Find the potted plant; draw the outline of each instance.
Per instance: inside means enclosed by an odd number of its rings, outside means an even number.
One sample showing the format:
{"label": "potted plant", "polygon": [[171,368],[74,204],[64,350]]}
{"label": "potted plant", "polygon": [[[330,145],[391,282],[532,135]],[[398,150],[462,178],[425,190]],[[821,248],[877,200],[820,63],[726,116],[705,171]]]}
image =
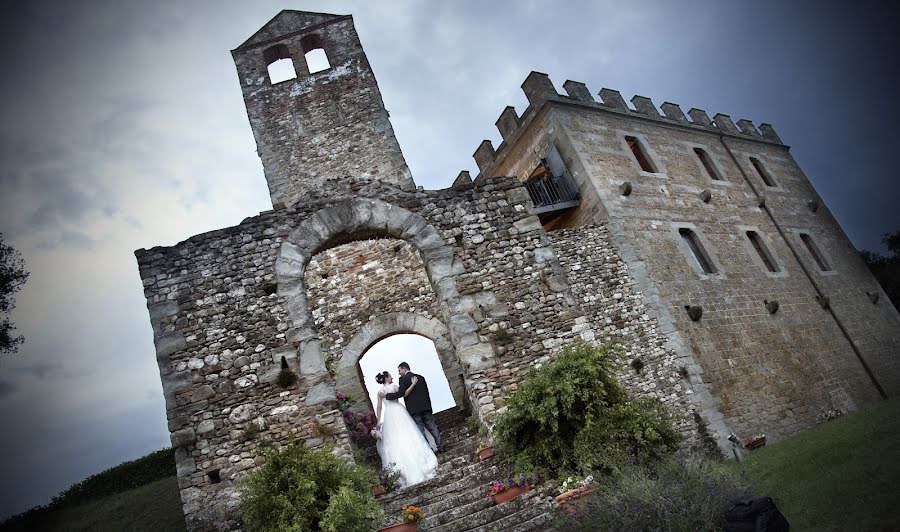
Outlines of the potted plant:
{"label": "potted plant", "polygon": [[392,463],[378,471],[378,484],[373,485],[372,490],[374,496],[377,496],[395,491],[399,486],[400,476],[400,472],[395,469],[395,464]]}
{"label": "potted plant", "polygon": [[415,532],[418,528],[418,522],[424,520],[425,516],[419,507],[410,505],[401,507],[402,523],[379,529],[379,532]]}
{"label": "potted plant", "polygon": [[481,439],[476,450],[476,453],[480,461],[482,461],[493,456],[494,454],[493,447],[489,441]]}
{"label": "potted plant", "polygon": [[559,489],[560,495],[556,496],[554,500],[561,508],[565,512],[571,515],[576,513],[580,507],[579,500],[586,495],[594,491],[595,487],[591,486],[593,482],[593,476],[589,475],[586,478],[580,479],[569,477],[561,483]]}
{"label": "potted plant", "polygon": [[525,476],[521,474],[517,474],[505,480],[497,480],[491,483],[490,489],[486,494],[487,498],[492,498],[496,504],[502,504],[516,498],[529,490],[529,485]]}

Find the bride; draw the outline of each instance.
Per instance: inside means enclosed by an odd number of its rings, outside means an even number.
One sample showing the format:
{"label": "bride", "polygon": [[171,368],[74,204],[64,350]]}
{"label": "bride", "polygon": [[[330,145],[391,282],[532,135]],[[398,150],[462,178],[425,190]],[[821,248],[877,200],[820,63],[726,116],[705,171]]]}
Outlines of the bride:
{"label": "bride", "polygon": [[[382,433],[376,445],[383,467],[391,466],[400,473],[400,485],[405,487],[420,483],[435,476],[438,463],[437,459],[428,442],[404,406],[398,401],[385,401],[383,397],[384,393],[379,393],[377,412],[378,424],[377,428]],[[395,385],[389,372],[385,371],[376,375],[376,382],[383,385],[380,391],[387,393],[397,392],[399,387]],[[409,395],[418,380],[414,378],[405,395]]]}

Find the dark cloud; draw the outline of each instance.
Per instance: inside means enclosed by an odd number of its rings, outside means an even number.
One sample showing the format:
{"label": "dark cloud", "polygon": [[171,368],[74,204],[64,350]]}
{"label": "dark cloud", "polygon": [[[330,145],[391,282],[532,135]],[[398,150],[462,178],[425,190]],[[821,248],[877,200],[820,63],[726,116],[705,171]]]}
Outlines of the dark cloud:
{"label": "dark cloud", "polygon": [[54,377],[60,375],[62,372],[62,364],[57,361],[53,362],[40,362],[29,364],[24,366],[19,370],[23,373],[40,380],[50,377]]}
{"label": "dark cloud", "polygon": [[0,379],[0,400],[4,399],[13,394],[17,390],[18,386],[14,381],[4,379]]}

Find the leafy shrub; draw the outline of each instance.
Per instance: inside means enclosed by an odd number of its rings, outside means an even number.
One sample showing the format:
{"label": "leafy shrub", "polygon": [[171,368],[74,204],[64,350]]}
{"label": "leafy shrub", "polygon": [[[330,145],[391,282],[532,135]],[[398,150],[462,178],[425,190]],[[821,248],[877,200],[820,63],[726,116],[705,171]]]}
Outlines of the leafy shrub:
{"label": "leafy shrub", "polygon": [[[374,481],[372,473],[366,469],[334,456],[328,449],[311,450],[299,443],[276,451],[272,450],[265,452],[266,463],[245,480],[243,495],[243,524],[247,531],[295,531],[320,530],[324,527],[349,522],[348,508],[354,507],[359,509],[360,515],[368,519],[371,514],[368,500],[374,503],[370,493],[370,488]],[[356,495],[341,494],[331,510],[327,524],[324,520],[334,498],[342,488]],[[373,522],[368,522],[367,527],[372,528]]]}
{"label": "leafy shrub", "polygon": [[533,474],[539,473],[559,477],[572,473],[613,470],[618,462],[630,456],[643,460],[655,459],[677,448],[679,436],[672,426],[669,416],[661,402],[648,400],[630,400],[616,379],[612,347],[580,343],[563,350],[555,360],[528,375],[508,402],[508,410],[500,416],[494,430],[494,438],[499,449],[512,458],[518,469]]}
{"label": "leafy shrub", "polygon": [[367,532],[373,529],[373,523],[383,517],[383,511],[377,502],[370,496],[363,495],[343,485],[331,498],[321,522],[321,530],[328,532]]}
{"label": "leafy shrub", "polygon": [[560,527],[573,531],[616,530],[652,531],[721,531],[724,526],[724,515],[733,500],[749,494],[749,489],[720,461],[691,459],[684,462],[669,458],[656,463],[652,466],[624,466],[618,476],[608,480],[600,489],[590,496],[579,513],[566,519]]}

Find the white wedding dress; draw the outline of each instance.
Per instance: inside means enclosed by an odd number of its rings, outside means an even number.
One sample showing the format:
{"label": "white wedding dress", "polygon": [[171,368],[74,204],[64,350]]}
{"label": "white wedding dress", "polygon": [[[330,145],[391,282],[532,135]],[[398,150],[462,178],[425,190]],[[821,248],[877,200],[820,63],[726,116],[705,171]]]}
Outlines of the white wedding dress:
{"label": "white wedding dress", "polygon": [[[435,476],[438,463],[437,459],[428,442],[404,406],[400,401],[383,399],[381,417],[379,421],[382,425],[381,436],[376,445],[383,467],[391,466],[401,474],[400,483],[402,487],[418,484]],[[380,389],[389,394],[398,391],[399,387],[394,384],[386,384]]]}

